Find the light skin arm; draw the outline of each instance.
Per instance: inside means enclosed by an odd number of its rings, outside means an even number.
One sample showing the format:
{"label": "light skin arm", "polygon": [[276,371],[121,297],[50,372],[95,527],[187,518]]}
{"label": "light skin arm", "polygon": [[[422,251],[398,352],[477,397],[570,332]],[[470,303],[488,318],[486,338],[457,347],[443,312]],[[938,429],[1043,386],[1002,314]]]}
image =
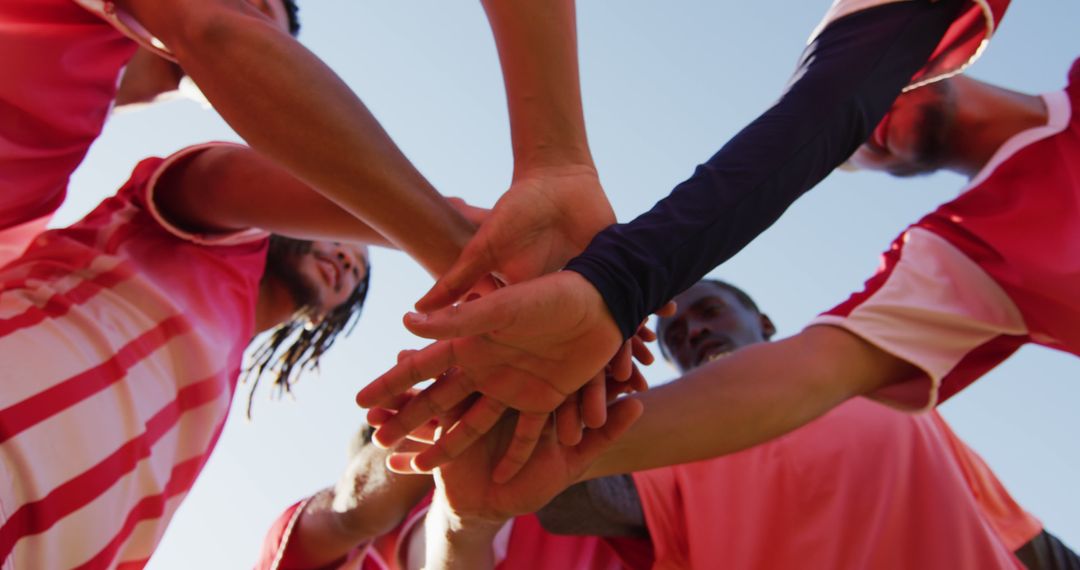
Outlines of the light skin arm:
{"label": "light skin arm", "polygon": [[[227,232],[253,227],[301,239],[345,241],[387,246],[394,246],[376,230],[315,191],[281,167],[252,150],[244,147],[222,145],[199,152],[173,166],[159,180],[155,195],[156,202],[172,221],[189,230],[203,232]],[[440,198],[411,213],[430,222],[416,225],[412,231],[422,237],[422,243],[433,244],[443,242],[451,244],[450,250],[443,246],[414,251],[418,260],[429,272],[436,274],[453,262],[457,249],[472,235],[473,227],[446,199]],[[416,219],[402,215],[402,219]]]}
{"label": "light skin arm", "polygon": [[426,516],[423,525],[423,532],[415,532],[417,540],[422,537],[424,544],[424,558],[422,566],[413,566],[414,561],[410,559],[410,566],[430,570],[487,570],[495,567],[495,558],[492,544],[503,523],[488,521],[464,520],[453,514],[444,499],[436,498]]}
{"label": "light skin arm", "polygon": [[[455,510],[476,517],[510,516],[535,511],[573,483],[593,478],[710,458],[748,448],[804,425],[847,399],[920,374],[914,366],[879,349],[841,329],[828,326],[814,326],[793,337],[781,341],[751,346],[696,370],[679,380],[618,401],[615,406],[642,406],[645,412],[621,437],[613,432],[595,460],[590,456],[582,457],[581,448],[542,444],[514,478],[503,484],[486,481],[484,485],[446,486],[459,493],[449,501]],[[498,427],[441,468],[444,473],[470,469],[470,481],[481,481],[492,468],[500,432]],[[391,456],[391,468],[406,471],[412,466],[412,453]]]}
{"label": "light skin arm", "polygon": [[361,544],[389,532],[400,523],[412,508],[433,487],[429,476],[398,475],[385,470],[385,459],[389,452],[368,444],[354,458],[336,486],[319,492],[310,499],[300,516],[290,538],[288,557],[289,561],[301,561],[312,568],[321,567],[341,558]]}
{"label": "light skin arm", "polygon": [[[433,238],[430,232],[417,232],[415,228],[438,227],[442,213],[438,205],[443,199],[405,157],[358,98],[326,65],[246,0],[117,0],[116,4],[129,13],[170,49],[183,68],[196,82],[221,115],[254,149],[275,161],[377,231],[414,258],[456,259],[461,244]],[[429,270],[440,270],[425,263]]]}
{"label": "light skin arm", "polygon": [[918,376],[921,372],[911,364],[880,349],[841,328],[829,326],[813,326],[792,337],[779,341],[746,347],[726,357],[696,369],[679,380],[635,396],[646,408],[642,418],[589,468],[582,479],[636,471],[711,458],[735,452],[770,440],[804,425],[852,397],[868,393],[879,387]]}

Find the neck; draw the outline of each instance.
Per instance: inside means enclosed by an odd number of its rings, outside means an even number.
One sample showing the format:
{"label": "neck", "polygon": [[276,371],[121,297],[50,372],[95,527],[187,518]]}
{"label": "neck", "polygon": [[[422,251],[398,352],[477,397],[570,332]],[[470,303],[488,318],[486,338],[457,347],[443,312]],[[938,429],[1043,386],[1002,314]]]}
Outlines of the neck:
{"label": "neck", "polygon": [[288,288],[278,280],[265,278],[260,281],[258,296],[255,309],[255,327],[257,334],[266,331],[288,320],[296,310],[296,305]]}
{"label": "neck", "polygon": [[1046,124],[1049,113],[1042,97],[1015,92],[962,77],[954,78],[957,112],[949,138],[952,152],[945,168],[971,177],[975,176],[1003,144],[1017,133]]}

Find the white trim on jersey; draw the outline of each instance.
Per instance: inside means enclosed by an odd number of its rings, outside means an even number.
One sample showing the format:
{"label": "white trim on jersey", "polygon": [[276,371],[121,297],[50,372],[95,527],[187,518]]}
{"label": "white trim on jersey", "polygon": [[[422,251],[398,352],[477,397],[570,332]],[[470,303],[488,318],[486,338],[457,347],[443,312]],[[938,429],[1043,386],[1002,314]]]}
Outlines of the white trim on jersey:
{"label": "white trim on jersey", "polygon": [[973,261],[942,237],[922,228],[914,228],[906,232],[900,258],[884,283],[845,317],[825,314],[812,320],[809,326],[828,325],[843,328],[881,349],[918,367],[926,376],[881,389],[869,396],[900,408],[926,410],[936,405],[941,380],[972,351],[998,336],[1027,334],[1027,329],[1020,311],[1000,286]]}

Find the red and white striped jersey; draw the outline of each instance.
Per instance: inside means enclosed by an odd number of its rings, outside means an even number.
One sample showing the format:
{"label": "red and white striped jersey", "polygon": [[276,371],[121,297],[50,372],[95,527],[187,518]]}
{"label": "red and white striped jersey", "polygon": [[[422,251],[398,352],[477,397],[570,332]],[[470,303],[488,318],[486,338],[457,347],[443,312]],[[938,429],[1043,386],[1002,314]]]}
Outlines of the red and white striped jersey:
{"label": "red and white striped jersey", "polygon": [[253,334],[255,304],[266,255],[266,233],[252,230],[228,235],[191,235],[171,226],[153,207],[155,180],[175,161],[206,146],[189,148],[167,159],[151,158],[139,164],[126,185],[81,221],[67,228],[40,234],[22,257],[0,270],[0,448],[0,560],[5,568],[139,568],[149,559],[170,518],[208,458],[224,425],[245,349]]}

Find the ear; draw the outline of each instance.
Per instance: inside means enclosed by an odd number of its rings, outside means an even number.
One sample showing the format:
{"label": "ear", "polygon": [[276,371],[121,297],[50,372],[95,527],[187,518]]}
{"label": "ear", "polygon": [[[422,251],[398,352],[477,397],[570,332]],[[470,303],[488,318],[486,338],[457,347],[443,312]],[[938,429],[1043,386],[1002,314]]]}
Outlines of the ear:
{"label": "ear", "polygon": [[776,333],[776,327],[768,316],[768,315],[762,313],[760,316],[760,323],[763,336],[765,340],[770,340]]}

